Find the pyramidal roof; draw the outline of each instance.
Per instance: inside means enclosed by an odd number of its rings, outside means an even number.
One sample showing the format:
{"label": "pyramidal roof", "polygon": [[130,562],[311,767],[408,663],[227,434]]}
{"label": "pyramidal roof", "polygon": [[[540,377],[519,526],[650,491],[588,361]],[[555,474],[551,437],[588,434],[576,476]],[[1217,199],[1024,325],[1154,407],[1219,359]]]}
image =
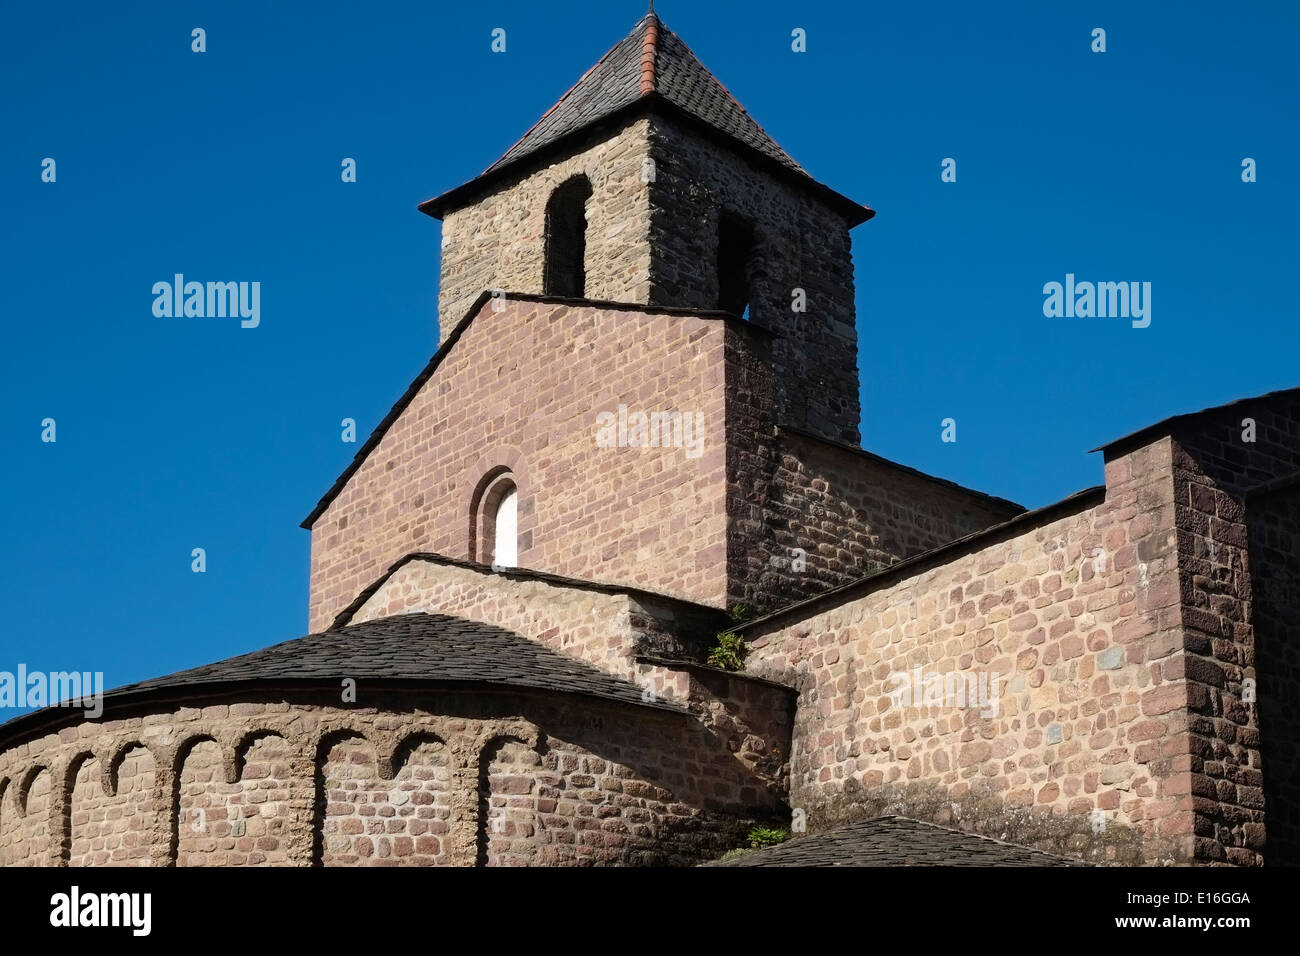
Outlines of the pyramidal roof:
{"label": "pyramidal roof", "polygon": [[540,149],[565,134],[587,126],[638,99],[654,92],[717,129],[800,173],[808,174],[769,137],[675,33],[667,29],[655,14],[648,14],[638,22],[633,31],[596,63],[488,172],[499,168]]}
{"label": "pyramidal roof", "polygon": [[857,223],[875,214],[817,182],[769,136],[675,33],[671,32],[653,12],[643,17],[628,35],[601,58],[505,154],[477,178],[421,205],[421,210],[437,217],[518,162],[544,153],[597,124],[653,105],[694,121],[786,175],[793,174],[846,210]]}

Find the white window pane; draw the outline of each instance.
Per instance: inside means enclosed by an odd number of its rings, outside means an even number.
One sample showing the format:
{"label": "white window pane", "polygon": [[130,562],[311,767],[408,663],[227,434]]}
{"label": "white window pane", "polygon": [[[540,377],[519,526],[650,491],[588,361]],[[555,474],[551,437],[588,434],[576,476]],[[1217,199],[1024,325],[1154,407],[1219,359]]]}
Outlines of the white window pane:
{"label": "white window pane", "polygon": [[495,517],[495,535],[493,564],[503,567],[516,567],[518,558],[517,551],[517,491],[513,488],[502,497],[498,505]]}

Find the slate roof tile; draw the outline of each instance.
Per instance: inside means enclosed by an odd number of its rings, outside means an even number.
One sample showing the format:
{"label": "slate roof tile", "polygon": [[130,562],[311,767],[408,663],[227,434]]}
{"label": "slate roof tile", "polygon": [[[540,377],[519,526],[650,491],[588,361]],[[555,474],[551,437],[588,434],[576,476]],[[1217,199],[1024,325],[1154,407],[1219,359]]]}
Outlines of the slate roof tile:
{"label": "slate roof tile", "polygon": [[803,175],[809,175],[800,165],[778,146],[730,93],[698,59],[676,34],[665,28],[660,31],[656,68],[656,91],[666,99],[719,130]]}
{"label": "slate roof tile", "polygon": [[651,13],[638,22],[632,32],[600,59],[527,133],[485,172],[484,176],[540,150],[562,137],[592,124],[650,93],[655,93],[716,129],[805,176],[807,172],[778,146],[674,32],[668,29]]}
{"label": "slate roof tile", "polygon": [[508,168],[531,157],[537,157],[600,123],[640,109],[672,109],[746,150],[757,159],[773,164],[777,171],[802,181],[847,215],[852,226],[871,218],[875,213],[819,183],[781,148],[763,129],[677,35],[650,12],[574,84],[505,154],[476,178],[419,205],[421,210],[437,218],[466,200]]}
{"label": "slate roof tile", "polygon": [[724,861],[714,861],[710,866],[998,866],[1031,867],[1084,865],[1079,862],[1033,849],[900,816],[883,816],[836,828],[822,833],[795,838],[777,846],[751,851]]}
{"label": "slate roof tile", "polygon": [[664,702],[644,703],[639,686],[606,673],[592,665],[557,652],[513,632],[491,625],[441,614],[413,613],[387,617],[302,637],[239,656],[119,688],[105,695],[110,701],[113,696],[178,687],[192,688],[211,683],[332,681],[347,677],[362,681],[389,680],[492,684],[582,694],[668,710],[682,709]]}
{"label": "slate roof tile", "polygon": [[647,27],[651,18],[647,16],[639,22],[632,32],[609,51],[496,162],[486,170],[485,174],[491,173],[536,151],[567,134],[589,125],[638,99],[642,94],[642,62]]}

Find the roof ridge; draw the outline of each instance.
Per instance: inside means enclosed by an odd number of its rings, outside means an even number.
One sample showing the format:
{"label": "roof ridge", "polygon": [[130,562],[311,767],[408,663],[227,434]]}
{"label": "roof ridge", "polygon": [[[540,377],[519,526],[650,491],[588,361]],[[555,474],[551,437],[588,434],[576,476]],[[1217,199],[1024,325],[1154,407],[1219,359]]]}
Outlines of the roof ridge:
{"label": "roof ridge", "polygon": [[656,69],[657,65],[659,28],[663,24],[652,10],[644,19],[648,20],[645,36],[643,40],[641,64],[641,84],[640,91],[642,96],[655,92],[657,81]]}
{"label": "roof ridge", "polygon": [[639,19],[630,33],[612,47],[501,156],[476,178],[419,204],[418,209],[435,218],[462,206],[522,162],[536,163],[588,138],[599,128],[620,129],[634,119],[649,114],[670,115],[688,123],[731,148],[740,150],[780,177],[792,177],[844,215],[852,227],[871,218],[873,212],[819,182],[783,149],[723,82],[652,9]]}

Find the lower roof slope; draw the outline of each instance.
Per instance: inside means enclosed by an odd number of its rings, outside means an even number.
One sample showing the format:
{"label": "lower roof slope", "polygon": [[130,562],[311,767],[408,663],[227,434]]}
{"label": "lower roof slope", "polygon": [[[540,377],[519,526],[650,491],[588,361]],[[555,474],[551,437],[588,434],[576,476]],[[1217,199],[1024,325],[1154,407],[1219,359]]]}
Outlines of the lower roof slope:
{"label": "lower roof slope", "polygon": [[729,866],[1078,866],[1078,862],[1036,850],[899,816],[881,816],[797,839],[707,865]]}
{"label": "lower roof slope", "polygon": [[[583,661],[572,658],[513,632],[492,625],[442,614],[409,613],[312,634],[224,660],[109,690],[104,696],[105,707],[157,697],[175,699],[178,691],[198,697],[243,686],[336,686],[345,677],[364,682],[453,685],[477,688],[506,687],[582,695],[679,713],[684,709],[663,700],[643,701],[641,688]],[[81,720],[82,710],[63,706],[52,706],[16,717],[0,726],[0,746],[17,736]]]}
{"label": "lower roof slope", "polygon": [[642,690],[633,683],[609,675],[594,666],[555,651],[518,634],[492,625],[446,615],[420,612],[396,615],[301,637],[240,656],[118,688],[105,697],[158,689],[244,681],[275,682],[334,680],[349,677],[357,680],[463,682],[504,685],[590,695],[642,705]]}

